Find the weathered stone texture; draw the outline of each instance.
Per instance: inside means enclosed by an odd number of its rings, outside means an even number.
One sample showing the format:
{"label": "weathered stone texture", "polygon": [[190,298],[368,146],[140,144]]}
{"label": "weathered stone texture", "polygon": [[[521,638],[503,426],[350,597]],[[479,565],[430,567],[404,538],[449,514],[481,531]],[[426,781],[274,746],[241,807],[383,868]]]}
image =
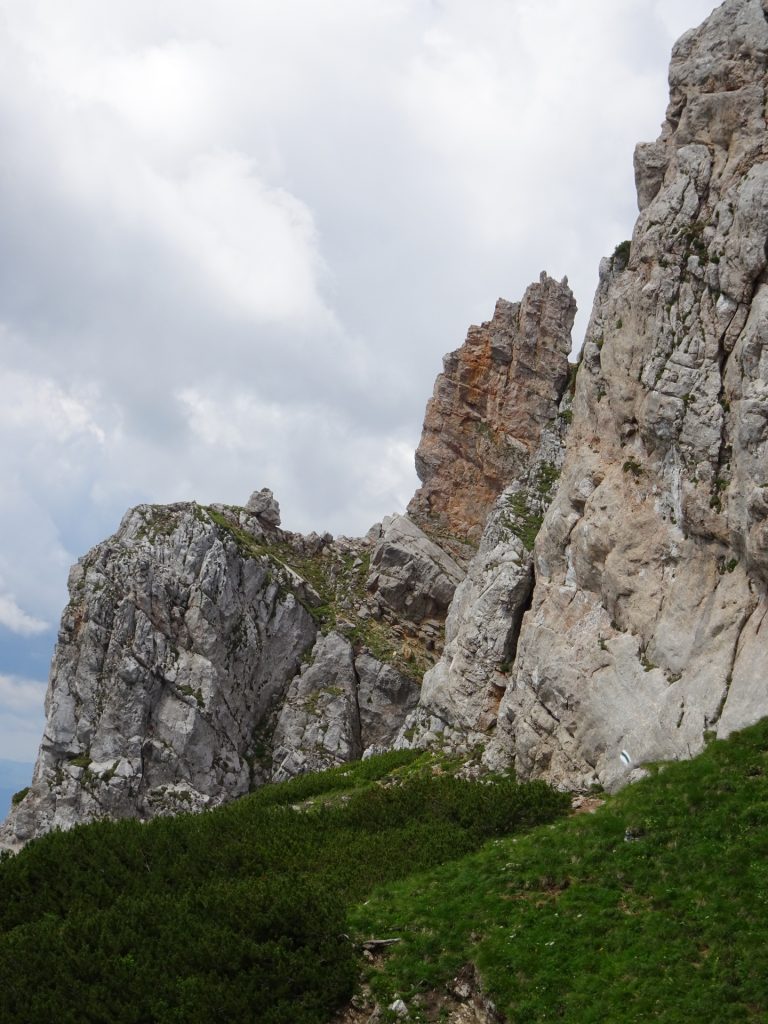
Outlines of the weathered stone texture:
{"label": "weathered stone texture", "polygon": [[371,558],[371,572],[367,585],[370,592],[377,594],[383,604],[399,617],[418,623],[427,618],[444,619],[456,588],[464,576],[464,571],[450,555],[433,541],[406,516],[395,515],[385,518]]}
{"label": "weathered stone texture", "polygon": [[[358,756],[369,746],[388,744],[418,695],[418,683],[336,633],[320,633],[328,614],[350,616],[342,625],[353,634],[371,615],[363,606],[358,620],[352,607],[363,597],[371,542],[288,534],[278,528],[279,512],[270,491],[260,491],[244,510],[217,505],[207,509],[193,504],[136,508],[127,514],[116,534],[80,560],[70,573],[70,601],[62,619],[46,703],[47,721],[31,789],[0,830],[0,845],[14,849],[38,834],[97,818],[147,817],[210,807],[248,792],[255,785]],[[382,649],[396,640],[383,625],[376,635]],[[305,657],[315,662],[298,672]]]}
{"label": "weathered stone texture", "polygon": [[[317,631],[307,607],[320,602],[309,586],[274,567],[268,558],[246,557],[235,533],[218,526],[200,506],[180,505],[163,508],[140,506],[126,515],[117,534],[82,558],[69,575],[70,602],[63,616],[46,702],[47,723],[30,793],[12,813],[3,830],[2,841],[14,846],[39,833],[99,817],[147,816],[205,807],[248,791],[254,729],[283,693]],[[234,524],[255,538],[267,539],[262,527],[246,513]]]}
{"label": "weathered stone texture", "polygon": [[405,516],[389,516],[361,541],[280,531],[279,508],[270,490],[255,491],[245,509],[188,505],[134,509],[114,535],[74,567],[47,699],[47,723],[31,790],[0,829],[0,844],[16,849],[35,834],[102,816],[150,816],[215,805],[259,785],[395,746],[436,744],[460,752],[481,751],[486,765],[543,777],[563,787],[618,786],[640,774],[644,761],[692,756],[707,742],[768,714],[766,600],[768,584],[768,16],[768,0],[726,0],[700,28],[685,34],[673,51],[668,114],[658,141],[637,147],[635,161],[639,216],[631,242],[604,261],[573,397],[563,397],[575,304],[567,284],[542,275],[518,304],[499,300],[492,321],[471,329],[463,347],[447,357],[428,406],[416,463],[422,483]]}
{"label": "weathered stone texture", "polygon": [[553,422],[567,377],[572,326],[576,305],[566,281],[560,283],[542,274],[539,282],[529,286],[521,302],[498,301],[492,320],[470,329],[464,346],[445,357],[443,373],[438,376],[432,398],[428,403],[422,436],[416,455],[416,466],[422,485],[407,508],[409,517],[442,545],[467,558],[478,544],[490,511],[502,489],[525,472],[545,428]]}
{"label": "weathered stone texture", "polygon": [[350,640],[334,632],[319,638],[309,662],[291,684],[280,709],[272,742],[273,752],[272,781],[279,782],[308,771],[317,771],[389,748],[408,711],[417,703],[419,688],[416,682],[390,666],[383,664],[365,650],[356,657]]}
{"label": "weathered stone texture", "polygon": [[441,659],[424,676],[418,708],[406,719],[397,740],[397,747],[440,745],[456,752],[468,752],[484,747],[495,730],[499,707],[515,658],[522,617],[529,604],[533,587],[533,540],[554,492],[564,453],[565,419],[560,417],[543,432],[539,445],[525,471],[502,492],[489,517],[477,552],[470,562],[465,579],[458,585],[446,621],[445,644]]}
{"label": "weathered stone texture", "polygon": [[768,712],[768,691],[756,666],[766,664],[768,649],[763,624],[768,564],[768,283],[765,272],[768,231],[768,137],[765,120],[768,25],[761,0],[726,0],[699,29],[686,34],[674,49],[670,74],[671,100],[660,140],[637,150],[635,161],[640,212],[629,252],[604,261],[575,391],[572,429],[560,485],[536,545],[536,589],[520,635],[517,661],[501,705],[492,757],[514,759],[521,775],[542,775],[562,785],[622,784],[643,761],[695,755],[709,732],[724,735]]}

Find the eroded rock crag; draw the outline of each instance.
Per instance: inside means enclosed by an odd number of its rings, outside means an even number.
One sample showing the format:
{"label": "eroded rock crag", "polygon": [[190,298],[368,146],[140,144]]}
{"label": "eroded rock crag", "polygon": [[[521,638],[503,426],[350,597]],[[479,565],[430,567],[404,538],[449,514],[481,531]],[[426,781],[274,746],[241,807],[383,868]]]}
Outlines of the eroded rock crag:
{"label": "eroded rock crag", "polygon": [[631,241],[603,263],[575,391],[572,429],[559,487],[536,544],[536,589],[522,628],[515,665],[502,699],[494,757],[514,761],[522,775],[540,775],[566,786],[620,785],[645,761],[692,756],[712,734],[722,736],[768,713],[768,689],[762,676],[768,653],[765,625],[768,536],[768,138],[765,119],[768,22],[762,0],[727,0],[697,29],[685,34],[674,48],[670,72],[670,104],[659,140],[637,148],[635,166],[640,214]]}
{"label": "eroded rock crag", "polygon": [[539,282],[529,286],[519,304],[499,299],[491,320],[469,330],[464,346],[444,357],[444,366],[427,407],[422,436],[416,454],[416,468],[422,484],[408,506],[408,517],[441,543],[467,556],[477,547],[491,509],[503,489],[524,476],[544,432],[555,419],[568,376],[568,356],[576,304],[566,281],[558,282],[542,273]]}
{"label": "eroded rock crag", "polygon": [[[151,816],[210,807],[248,792],[254,786],[351,760],[392,746],[405,718],[417,705],[421,678],[441,656],[446,613],[466,572],[461,555],[427,534],[409,516],[390,516],[359,540],[291,534],[281,529],[279,508],[270,490],[253,493],[244,508],[215,505],[143,506],[128,512],[115,535],[82,558],[70,575],[70,602],[64,613],[47,696],[47,721],[32,787],[1,829],[0,843],[14,849],[44,831],[102,817]],[[519,306],[506,305],[526,328],[499,338],[483,326],[485,359],[494,344],[506,368],[524,352],[535,373],[547,376],[530,389],[530,403],[520,393],[516,378],[487,378],[496,403],[509,410],[503,387],[518,395],[520,418],[506,426],[503,443],[514,446],[516,465],[527,465],[545,404],[552,422],[567,370],[568,336],[564,327],[553,343],[555,308],[574,308],[570,289],[543,276]],[[501,485],[494,456],[483,471],[482,453],[475,455],[475,504],[488,500]],[[482,379],[466,403],[454,400],[455,433],[460,419],[477,405]],[[432,480],[446,482],[452,468],[436,461]],[[537,351],[556,346],[547,360]]]}
{"label": "eroded rock crag", "polygon": [[[47,721],[30,792],[11,813],[0,834],[2,844],[14,849],[38,834],[101,817],[141,817],[203,809],[244,794],[255,785],[311,768],[324,768],[388,744],[417,696],[421,664],[412,654],[403,658],[401,637],[369,607],[365,588],[372,541],[290,534],[279,528],[279,511],[270,491],[261,491],[243,508],[189,504],[139,507],[128,512],[116,534],[80,560],[69,575],[70,601],[63,614],[46,702]],[[285,768],[284,744],[292,736],[292,771]],[[328,671],[328,651],[336,657],[332,673]],[[411,647],[420,651],[418,635]]]}

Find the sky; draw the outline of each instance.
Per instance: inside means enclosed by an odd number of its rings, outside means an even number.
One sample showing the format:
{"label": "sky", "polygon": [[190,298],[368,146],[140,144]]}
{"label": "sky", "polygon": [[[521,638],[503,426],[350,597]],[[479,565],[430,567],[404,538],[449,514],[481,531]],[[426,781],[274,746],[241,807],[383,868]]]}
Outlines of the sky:
{"label": "sky", "polygon": [[287,529],[360,535],[385,515],[402,510],[417,485],[412,456],[442,355],[462,344],[468,325],[490,319],[497,297],[517,300],[542,270],[568,278],[580,306],[573,341],[580,346],[601,259],[630,234],[637,213],[632,168],[633,145],[656,138],[667,102],[666,74],[673,41],[712,11],[711,0],[211,0],[0,0],[0,758],[32,761],[42,733],[42,701],[70,564],[116,528],[125,510],[136,503],[190,500],[243,504],[254,489],[273,489]]}

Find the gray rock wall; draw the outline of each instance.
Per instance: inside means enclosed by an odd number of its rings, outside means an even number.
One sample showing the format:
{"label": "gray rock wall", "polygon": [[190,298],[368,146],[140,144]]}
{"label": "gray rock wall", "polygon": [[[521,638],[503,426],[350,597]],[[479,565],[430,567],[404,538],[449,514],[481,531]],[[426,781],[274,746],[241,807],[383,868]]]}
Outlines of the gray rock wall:
{"label": "gray rock wall", "polygon": [[765,119],[768,24],[762,0],[727,0],[699,29],[686,34],[674,49],[670,73],[670,105],[659,141],[638,148],[635,161],[640,211],[630,249],[604,261],[577,381],[568,449],[559,488],[536,545],[536,589],[522,628],[515,667],[501,703],[493,756],[514,761],[520,774],[542,776],[564,786],[621,785],[643,761],[690,756],[700,750],[708,734],[723,735],[768,713],[768,689],[761,675],[768,653],[764,620],[768,502],[768,296],[768,138]]}
{"label": "gray rock wall", "polygon": [[[399,641],[386,624],[366,627],[373,614],[363,606],[370,542],[292,535],[279,530],[279,513],[270,492],[262,490],[245,509],[191,504],[136,508],[127,514],[116,534],[80,560],[69,575],[70,600],[62,618],[46,702],[46,724],[31,789],[0,829],[0,845],[15,850],[37,834],[99,818],[140,817],[200,810],[247,793],[254,785],[361,756],[365,748],[389,744],[419,692],[415,680],[376,659],[364,642],[375,637],[380,657],[397,659]],[[355,643],[328,629],[337,619]]]}

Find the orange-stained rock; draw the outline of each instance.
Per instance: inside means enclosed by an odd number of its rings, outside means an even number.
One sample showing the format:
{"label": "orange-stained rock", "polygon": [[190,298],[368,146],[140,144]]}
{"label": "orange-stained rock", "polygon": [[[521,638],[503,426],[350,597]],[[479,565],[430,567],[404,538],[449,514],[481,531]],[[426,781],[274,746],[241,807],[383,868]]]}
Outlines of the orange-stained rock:
{"label": "orange-stained rock", "polygon": [[519,304],[499,299],[492,320],[470,328],[464,346],[444,357],[444,369],[436,381],[433,396],[428,403],[421,440],[416,453],[416,468],[422,484],[409,505],[408,516],[433,537],[476,546],[495,499],[510,481],[525,475],[530,458],[539,445],[543,428],[557,417],[559,403],[568,379],[568,356],[576,304],[566,279],[559,283],[542,272],[539,282],[529,286]]}

